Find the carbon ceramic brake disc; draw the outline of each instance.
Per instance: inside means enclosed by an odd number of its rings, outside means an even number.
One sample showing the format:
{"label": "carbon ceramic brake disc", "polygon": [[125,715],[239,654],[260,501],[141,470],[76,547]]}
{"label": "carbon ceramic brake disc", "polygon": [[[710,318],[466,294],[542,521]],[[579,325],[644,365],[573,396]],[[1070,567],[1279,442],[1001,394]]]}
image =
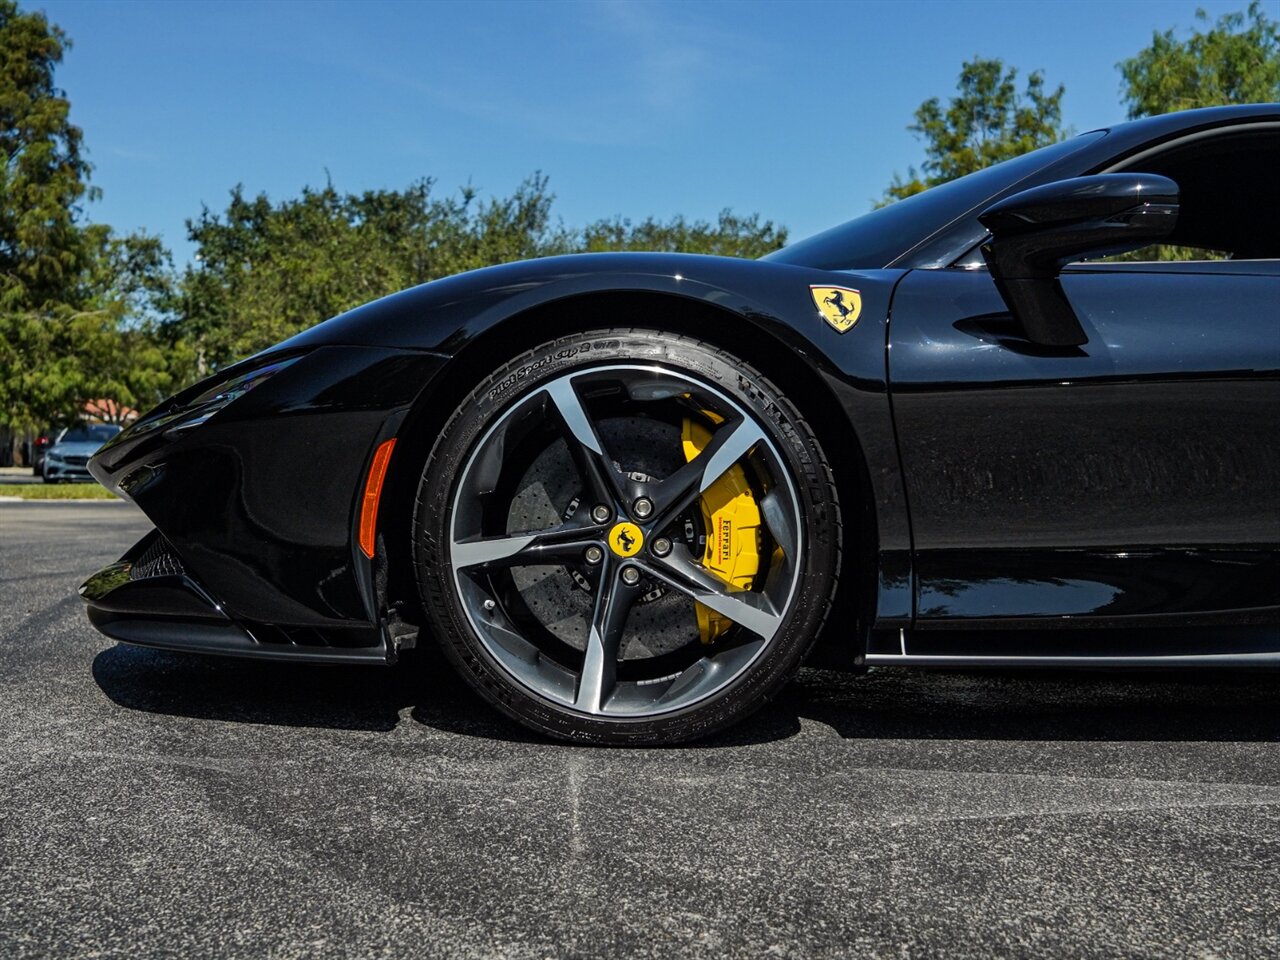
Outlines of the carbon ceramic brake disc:
{"label": "carbon ceramic brake disc", "polygon": [[[580,651],[586,648],[588,623],[595,600],[583,580],[576,579],[571,571],[562,565],[518,566],[510,571],[514,586],[531,613],[554,637]],[[519,482],[508,512],[507,533],[549,528],[561,522],[571,503],[581,493],[581,485],[564,442],[558,439],[536,456]],[[620,657],[624,660],[659,656],[699,640],[700,633],[693,601],[681,594],[660,589],[656,586],[633,608],[623,638]],[[623,472],[664,479],[684,464],[680,427],[647,418],[629,417],[601,420],[599,428],[603,444],[616,457]]]}

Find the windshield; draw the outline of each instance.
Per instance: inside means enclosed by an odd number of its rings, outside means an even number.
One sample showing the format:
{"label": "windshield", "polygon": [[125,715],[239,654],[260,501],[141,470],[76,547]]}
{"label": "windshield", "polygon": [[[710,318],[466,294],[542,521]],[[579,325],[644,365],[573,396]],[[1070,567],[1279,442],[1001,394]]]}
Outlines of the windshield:
{"label": "windshield", "polygon": [[1011,159],[897,202],[798,242],[762,258],[771,261],[831,270],[883,268],[958,219],[974,211],[991,199],[1097,140],[1106,131],[1094,131]]}
{"label": "windshield", "polygon": [[83,424],[67,429],[59,438],[58,443],[103,443],[115,436],[121,430],[120,426],[99,424]]}

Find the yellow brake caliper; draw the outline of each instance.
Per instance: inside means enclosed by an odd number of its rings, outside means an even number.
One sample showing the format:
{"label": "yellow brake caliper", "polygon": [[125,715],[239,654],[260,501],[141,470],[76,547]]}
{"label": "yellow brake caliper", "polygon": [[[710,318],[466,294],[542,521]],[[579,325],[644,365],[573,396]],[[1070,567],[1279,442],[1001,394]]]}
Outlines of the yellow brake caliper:
{"label": "yellow brake caliper", "polygon": [[[702,495],[700,503],[706,536],[706,550],[702,560],[703,567],[723,582],[739,589],[750,589],[760,568],[760,512],[742,466],[734,465],[714,482]],[[696,612],[701,642],[708,645],[729,629],[734,622],[698,602]],[[712,435],[708,429],[689,418],[684,418],[682,432],[682,449],[687,461],[692,461],[708,444]],[[714,421],[720,419],[707,412]]]}

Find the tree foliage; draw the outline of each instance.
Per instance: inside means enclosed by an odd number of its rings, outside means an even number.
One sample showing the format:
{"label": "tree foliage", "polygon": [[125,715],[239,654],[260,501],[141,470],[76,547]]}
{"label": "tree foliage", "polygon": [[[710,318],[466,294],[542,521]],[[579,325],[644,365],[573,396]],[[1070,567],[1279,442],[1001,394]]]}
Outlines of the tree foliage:
{"label": "tree foliage", "polygon": [[432,180],[419,180],[405,189],[346,194],[329,185],[274,204],[265,194],[249,199],[240,186],[233,190],[225,212],[207,210],[188,224],[198,259],[182,276],[175,319],[169,327],[174,339],[195,346],[203,369],[220,366],[272,344],[319,321],[382,295],[455,273],[511,261],[565,253],[619,250],[661,250],[755,257],[784,245],[786,231],[756,216],[738,217],[726,209],[715,224],[678,217],[665,222],[649,218],[636,224],[617,217],[571,231],[552,216],[554,199],[545,176],[535,173],[509,196],[481,201],[470,187],[450,196],[436,196]]}
{"label": "tree foliage", "polygon": [[638,223],[622,218],[599,220],[587,226],[582,232],[578,246],[585,252],[634,250],[638,251],[687,252],[754,259],[781,248],[786,242],[787,230],[768,221],[761,222],[759,215],[739,216],[726,208],[720,214],[715,224],[700,220],[690,221],[679,215],[664,223],[651,217]]}
{"label": "tree foliage", "polygon": [[89,165],[81,153],[81,130],[69,122],[70,103],[54,85],[54,70],[70,43],[60,29],[49,24],[42,13],[20,13],[14,0],[0,0],[0,310],[43,309],[46,305],[63,301],[74,289],[84,264],[85,247],[76,224],[80,201],[88,194]]}
{"label": "tree foliage", "polygon": [[1211,26],[1205,10],[1197,10],[1196,19],[1204,28],[1193,30],[1189,37],[1181,41],[1172,29],[1154,34],[1151,45],[1117,65],[1123,77],[1122,96],[1130,118],[1156,115],[1178,110],[1228,104],[1280,101],[1280,23],[1265,16],[1260,0],[1253,0],[1248,9],[1223,15]]}
{"label": "tree foliage", "polygon": [[920,174],[912,167],[905,180],[897,175],[885,195],[885,204],[1061,140],[1067,134],[1061,123],[1061,103],[1065,90],[1061,84],[1051,91],[1046,89],[1043,76],[1038,70],[1028,75],[1023,91],[1018,92],[1016,67],[1006,68],[1002,60],[977,57],[962,64],[956,94],[945,106],[937,96],[922,103],[915,113],[915,123],[907,128],[925,140],[925,157]]}
{"label": "tree foliage", "polygon": [[81,155],[81,131],[69,122],[69,103],[53,85],[53,72],[68,45],[65,35],[41,14],[20,12],[13,0],[0,0],[0,423],[26,424],[74,402],[79,376],[68,334],[84,322],[77,314],[84,291],[81,281],[87,248],[75,221],[78,203],[87,194],[89,167]]}
{"label": "tree foliage", "polygon": [[108,226],[83,224],[83,202],[94,197],[80,129],[70,122],[70,104],[54,83],[54,71],[70,44],[65,34],[39,13],[20,12],[13,0],[0,0],[0,426],[33,428],[75,415],[87,400],[108,397],[127,405],[149,405],[186,374],[174,366],[183,351],[165,351],[153,337],[155,313],[169,286],[168,254],[156,239],[143,236],[116,237]]}
{"label": "tree foliage", "polygon": [[189,380],[194,367],[189,347],[166,339],[152,304],[172,297],[167,271],[168,252],[153,238],[139,236],[115,237],[107,227],[95,226],[83,230],[86,264],[73,285],[75,295],[62,302],[48,301],[41,310],[0,310],[0,426],[33,429],[75,418],[89,400],[106,398],[133,409],[148,407]]}

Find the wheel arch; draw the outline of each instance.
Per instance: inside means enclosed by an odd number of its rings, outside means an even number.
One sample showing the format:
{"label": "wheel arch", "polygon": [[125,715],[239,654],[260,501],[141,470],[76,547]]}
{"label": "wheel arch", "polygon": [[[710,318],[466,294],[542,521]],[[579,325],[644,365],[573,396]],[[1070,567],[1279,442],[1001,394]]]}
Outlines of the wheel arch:
{"label": "wheel arch", "polygon": [[[809,662],[849,668],[860,664],[875,611],[877,526],[868,463],[857,432],[831,388],[783,337],[756,318],[703,300],[659,291],[602,291],[555,299],[515,313],[492,325],[465,344],[415,402],[398,433],[398,444],[386,481],[379,520],[380,548],[385,558],[385,602],[396,605],[405,619],[420,625],[424,623],[413,572],[412,549],[413,510],[422,471],[441,430],[475,384],[507,360],[540,344],[577,331],[613,327],[649,328],[691,337],[733,352],[761,372],[790,399],[815,433],[832,469],[841,506],[843,525],[843,561],[836,598]],[[743,336],[743,323],[751,324],[751,336]]]}

